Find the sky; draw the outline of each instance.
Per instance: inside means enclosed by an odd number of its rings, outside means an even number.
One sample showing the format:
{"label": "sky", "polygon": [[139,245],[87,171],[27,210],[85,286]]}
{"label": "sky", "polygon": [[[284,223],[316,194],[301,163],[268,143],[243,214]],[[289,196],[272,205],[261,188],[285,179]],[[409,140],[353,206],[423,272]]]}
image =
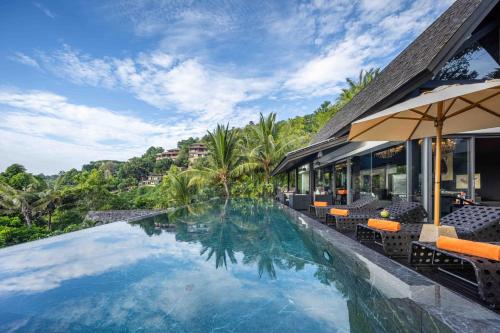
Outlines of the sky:
{"label": "sky", "polygon": [[394,0],[270,1],[266,0],[244,1],[137,0],[41,1],[2,0],[0,4],[0,130],[0,171],[13,163],[22,163],[30,172],[52,174],[101,159],[125,160],[140,155],[150,146],[175,147],[178,140],[201,136],[221,122],[237,127],[258,119],[260,113],[275,112],[280,120],[311,113],[325,100],[333,101],[344,86],[346,78],[358,76],[360,70],[385,66],[448,7],[453,0]]}

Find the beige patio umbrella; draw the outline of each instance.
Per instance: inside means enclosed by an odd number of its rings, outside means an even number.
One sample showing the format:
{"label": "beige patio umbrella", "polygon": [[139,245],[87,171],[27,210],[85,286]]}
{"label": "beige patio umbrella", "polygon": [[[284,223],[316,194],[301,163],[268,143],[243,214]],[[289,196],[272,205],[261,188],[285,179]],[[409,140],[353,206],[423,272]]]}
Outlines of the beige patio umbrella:
{"label": "beige patio umbrella", "polygon": [[349,137],[350,141],[402,141],[436,136],[435,155],[434,213],[434,226],[440,226],[440,191],[441,169],[441,149],[442,135],[458,133],[496,127],[500,127],[500,80],[492,80],[480,83],[458,85],[442,86],[360,120],[352,123]]}

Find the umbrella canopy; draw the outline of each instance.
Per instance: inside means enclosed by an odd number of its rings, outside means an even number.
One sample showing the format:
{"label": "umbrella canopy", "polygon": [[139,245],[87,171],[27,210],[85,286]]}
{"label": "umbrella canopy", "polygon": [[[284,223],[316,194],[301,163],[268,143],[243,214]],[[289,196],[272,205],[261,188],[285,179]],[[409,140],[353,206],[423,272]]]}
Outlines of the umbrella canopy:
{"label": "umbrella canopy", "polygon": [[500,80],[491,80],[486,82],[462,85],[443,86],[425,93],[360,120],[352,123],[349,137],[349,141],[374,141],[378,140],[391,141],[402,141],[436,136],[436,150],[434,202],[434,223],[439,226],[440,214],[441,142],[442,135],[451,134],[496,127],[500,127]]}
{"label": "umbrella canopy", "polygon": [[443,135],[496,127],[500,126],[500,80],[492,80],[480,83],[461,85],[442,86],[384,110],[352,123],[348,140],[355,141],[401,141],[436,136],[435,122],[441,120]]}

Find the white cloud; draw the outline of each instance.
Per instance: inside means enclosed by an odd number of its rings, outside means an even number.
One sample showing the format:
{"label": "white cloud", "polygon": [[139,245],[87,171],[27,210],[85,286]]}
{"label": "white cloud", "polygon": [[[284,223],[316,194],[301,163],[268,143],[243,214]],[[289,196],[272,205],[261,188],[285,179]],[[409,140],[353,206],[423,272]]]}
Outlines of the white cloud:
{"label": "white cloud", "polygon": [[344,84],[346,78],[356,75],[360,70],[375,66],[388,56],[395,55],[395,51],[401,49],[434,20],[436,16],[446,9],[451,1],[436,2],[431,0],[421,1],[408,5],[400,1],[381,1],[363,1],[355,12],[362,20],[351,20],[345,24],[342,38],[338,39],[325,48],[321,54],[305,61],[294,71],[283,86],[305,96],[311,94],[320,96],[337,92]]}
{"label": "white cloud", "polygon": [[[91,160],[108,159],[124,160],[142,154],[148,146],[175,146],[178,140],[191,136],[201,136],[214,125],[211,121],[203,121],[194,117],[188,116],[180,120],[172,118],[165,124],[145,121],[125,112],[119,113],[109,109],[71,103],[64,96],[42,91],[23,91],[4,88],[0,88],[0,157],[0,170],[13,163],[21,163],[34,172],[54,173],[62,169],[77,168]],[[243,111],[244,116],[257,116]]]}
{"label": "white cloud", "polygon": [[55,74],[78,84],[124,90],[128,91],[138,99],[143,101],[154,107],[164,110],[174,109],[180,114],[190,113],[197,116],[198,121],[207,122],[214,125],[237,115],[241,108],[240,104],[260,98],[269,92],[274,86],[273,80],[266,78],[245,78],[226,73],[220,68],[211,68],[204,65],[197,59],[181,59],[160,51],[155,51],[151,53],[140,53],[136,58],[93,58],[66,46],[61,50],[49,55],[44,53],[41,57],[44,66]]}
{"label": "white cloud", "polygon": [[33,5],[39,9],[44,14],[48,17],[52,19],[54,19],[56,17],[54,13],[47,8],[41,4],[37,2],[33,2]]}
{"label": "white cloud", "polygon": [[37,68],[39,68],[39,65],[37,61],[33,58],[23,53],[19,52],[15,52],[12,56],[8,57],[9,60],[23,64],[29,66]]}
{"label": "white cloud", "polygon": [[[1,255],[0,268],[5,275],[0,286],[0,294],[15,292],[31,293],[50,290],[58,287],[66,281],[83,277],[101,274],[108,271],[133,264],[148,257],[164,255],[168,254],[169,258],[180,261],[199,255],[200,247],[193,244],[175,242],[175,235],[170,233],[163,233],[159,236],[149,238],[140,228],[131,228],[127,223],[114,223],[102,226],[52,238],[29,243],[13,248],[5,249]],[[61,246],[68,247],[72,249],[63,255],[55,255],[61,251]],[[112,247],[106,240],[111,236],[113,240]],[[148,246],[144,245],[147,240]]]}

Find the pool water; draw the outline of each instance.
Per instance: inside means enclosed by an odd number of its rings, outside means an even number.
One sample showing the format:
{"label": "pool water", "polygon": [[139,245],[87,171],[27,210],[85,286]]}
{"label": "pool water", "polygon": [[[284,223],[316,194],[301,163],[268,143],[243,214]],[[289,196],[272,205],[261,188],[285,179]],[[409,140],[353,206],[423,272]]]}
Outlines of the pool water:
{"label": "pool water", "polygon": [[[117,222],[52,238],[15,246],[0,251],[0,332],[296,332],[328,332],[421,331],[422,313],[410,302],[402,298],[392,302],[375,290],[364,274],[366,270],[353,263],[346,255],[327,246],[310,231],[305,229],[279,205],[269,201],[235,200],[228,203],[214,201],[133,223]],[[432,328],[439,329],[439,324],[434,323]]]}

